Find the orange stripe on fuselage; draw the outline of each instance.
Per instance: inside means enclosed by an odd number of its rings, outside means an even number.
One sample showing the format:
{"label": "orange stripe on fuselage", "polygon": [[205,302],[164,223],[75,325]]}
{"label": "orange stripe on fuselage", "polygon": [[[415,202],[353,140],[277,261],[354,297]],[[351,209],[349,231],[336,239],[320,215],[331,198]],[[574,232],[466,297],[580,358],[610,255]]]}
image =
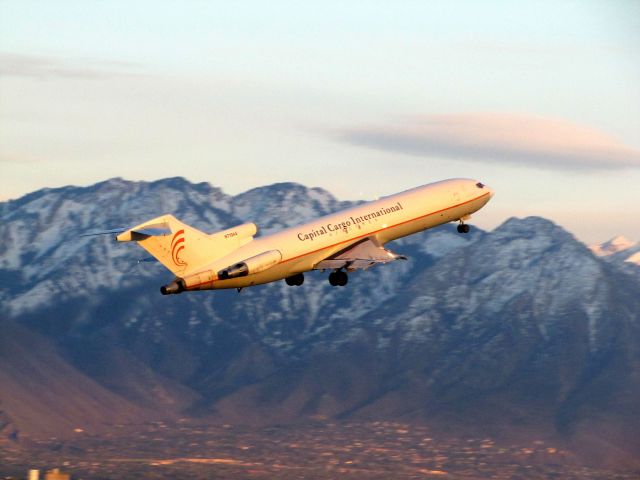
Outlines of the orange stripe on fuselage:
{"label": "orange stripe on fuselage", "polygon": [[[301,258],[305,256],[310,255],[319,251],[331,248],[342,244],[347,243],[366,237],[373,235],[382,231],[397,227],[420,219],[462,206],[480,199],[490,194],[490,191],[480,196],[453,206],[448,207],[426,214],[383,228],[355,237],[344,240],[331,245],[325,246],[309,252],[286,259],[282,260],[275,265],[277,265]],[[208,284],[213,285],[217,278],[216,279],[187,287],[186,290],[193,290],[197,287]],[[197,275],[203,272],[200,272],[193,275]]]}

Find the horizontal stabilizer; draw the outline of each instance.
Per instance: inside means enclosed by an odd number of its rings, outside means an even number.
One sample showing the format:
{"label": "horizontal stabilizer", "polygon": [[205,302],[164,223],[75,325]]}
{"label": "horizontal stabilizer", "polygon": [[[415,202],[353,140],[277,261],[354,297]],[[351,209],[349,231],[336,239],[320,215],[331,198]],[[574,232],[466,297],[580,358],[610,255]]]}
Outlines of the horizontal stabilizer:
{"label": "horizontal stabilizer", "polygon": [[162,224],[148,225],[137,229],[119,228],[86,233],[78,235],[81,237],[102,235],[115,234],[119,235],[127,231],[147,237],[150,236],[158,236],[171,234],[171,228],[165,223],[160,223]]}
{"label": "horizontal stabilizer", "polygon": [[147,228],[132,230],[132,232],[148,236],[158,236],[167,235],[171,234],[171,229],[167,227],[161,228]]}
{"label": "horizontal stabilizer", "polygon": [[100,235],[115,234],[119,234],[127,230],[127,228],[116,228],[118,229],[113,229],[88,233],[80,234],[79,237],[94,236]]}
{"label": "horizontal stabilizer", "polygon": [[146,238],[170,235],[172,232],[170,225],[166,222],[159,222],[161,223],[143,224],[123,232],[116,237],[117,241],[121,242],[132,241],[140,241]]}

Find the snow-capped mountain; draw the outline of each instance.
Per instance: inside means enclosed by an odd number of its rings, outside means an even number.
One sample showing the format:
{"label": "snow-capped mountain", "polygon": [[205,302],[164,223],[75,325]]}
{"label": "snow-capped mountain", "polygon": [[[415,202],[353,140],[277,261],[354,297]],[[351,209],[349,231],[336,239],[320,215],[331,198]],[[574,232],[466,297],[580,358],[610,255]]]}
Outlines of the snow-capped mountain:
{"label": "snow-capped mountain", "polygon": [[[85,237],[81,234],[122,226],[130,226],[166,212],[172,212],[181,219],[205,231],[211,232],[249,221],[257,222],[263,234],[347,207],[350,202],[340,202],[324,190],[292,184],[275,184],[231,197],[206,184],[193,185],[182,179],[174,178],[146,184],[115,179],[85,188],[68,188],[42,191],[2,205],[3,221],[0,232],[6,240],[0,248],[0,275],[10,280],[0,296],[9,318],[17,318],[50,306],[86,298],[88,292],[107,296],[121,289],[141,288],[151,292],[172,276],[156,263],[138,263],[148,255],[134,245],[116,244],[110,236]],[[249,328],[259,328],[259,338],[283,346],[292,346],[291,332],[300,330],[299,321],[289,329],[280,324],[288,308],[298,307],[306,311],[306,327],[298,334],[311,335],[325,297],[333,301],[351,296],[353,291],[380,302],[392,295],[400,282],[392,281],[394,276],[407,274],[414,262],[425,262],[469,241],[481,232],[462,239],[446,228],[426,242],[412,237],[400,242],[403,253],[415,253],[411,262],[374,270],[355,278],[350,292],[332,289],[320,274],[312,275],[302,291],[294,291],[283,285],[270,285],[243,292],[241,297],[224,292],[204,297],[197,294],[185,301],[194,307],[208,308],[208,318],[218,318],[220,309],[244,309],[245,297],[255,297],[253,310],[240,316],[260,316],[261,320]],[[147,293],[138,302],[140,313],[129,314],[135,319],[145,317],[144,310],[164,301]],[[262,288],[276,296],[261,308]],[[360,308],[361,314],[375,307],[374,302]],[[325,322],[317,328],[327,329]],[[202,323],[194,318],[193,325]],[[323,323],[327,315],[322,312]]]}
{"label": "snow-capped mountain", "polygon": [[589,246],[590,249],[595,255],[603,257],[618,253],[623,251],[627,251],[631,248],[637,245],[623,236],[617,236],[609,240],[600,244],[596,244]]}
{"label": "snow-capped mountain", "polygon": [[542,218],[511,219],[489,234],[474,228],[469,235],[456,234],[454,226],[444,226],[391,243],[390,248],[410,259],[352,274],[347,288],[332,288],[322,272],[309,273],[303,287],[292,288],[280,282],[241,291],[200,292],[164,297],[157,291],[172,275],[157,264],[137,261],[147,255],[134,245],[115,243],[109,236],[81,237],[83,233],[132,225],[167,212],[208,233],[252,220],[266,233],[350,206],[323,190],[289,183],[269,185],[233,197],[210,185],[174,178],[148,183],[114,179],[84,188],[45,189],[0,205],[0,265],[2,316],[54,344],[71,369],[122,400],[118,403],[165,414],[202,415],[231,421],[285,421],[313,416],[416,419],[458,425],[538,426],[549,431],[586,432],[605,424],[610,440],[632,445],[624,432],[639,427],[640,406],[628,398],[638,398],[640,385],[640,284],[615,262],[597,256],[560,227]]}
{"label": "snow-capped mountain", "polygon": [[603,258],[606,261],[616,266],[616,267],[634,277],[640,282],[640,243],[631,241],[622,236],[617,236],[603,243],[590,246],[590,250],[596,255]]}

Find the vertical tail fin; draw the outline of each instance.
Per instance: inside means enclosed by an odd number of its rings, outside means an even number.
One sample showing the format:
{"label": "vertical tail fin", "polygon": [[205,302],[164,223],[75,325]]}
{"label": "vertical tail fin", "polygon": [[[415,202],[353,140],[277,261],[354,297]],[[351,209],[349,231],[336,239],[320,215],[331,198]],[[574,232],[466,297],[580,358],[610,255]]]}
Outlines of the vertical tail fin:
{"label": "vertical tail fin", "polygon": [[140,224],[122,233],[115,238],[119,241],[135,241],[157,259],[176,276],[182,276],[186,272],[198,267],[211,260],[206,249],[200,248],[209,236],[202,232],[181,222],[171,215],[164,215]]}
{"label": "vertical tail fin", "polygon": [[231,229],[209,235],[194,228],[180,221],[170,214],[166,214],[147,221],[121,233],[115,239],[122,242],[134,241],[156,258],[168,269],[178,277],[182,277],[207,264],[229,253],[252,240],[253,236],[258,231],[256,225],[252,223],[238,226]]}

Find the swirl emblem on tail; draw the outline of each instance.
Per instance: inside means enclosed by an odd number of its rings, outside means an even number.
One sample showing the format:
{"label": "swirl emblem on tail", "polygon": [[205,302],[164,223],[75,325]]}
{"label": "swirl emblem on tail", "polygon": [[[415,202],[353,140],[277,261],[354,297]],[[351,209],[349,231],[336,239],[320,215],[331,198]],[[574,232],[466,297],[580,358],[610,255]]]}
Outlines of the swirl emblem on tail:
{"label": "swirl emblem on tail", "polygon": [[185,247],[185,243],[184,228],[175,233],[172,239],[171,246],[171,254],[173,262],[176,266],[186,266],[187,264],[180,257],[180,253]]}

